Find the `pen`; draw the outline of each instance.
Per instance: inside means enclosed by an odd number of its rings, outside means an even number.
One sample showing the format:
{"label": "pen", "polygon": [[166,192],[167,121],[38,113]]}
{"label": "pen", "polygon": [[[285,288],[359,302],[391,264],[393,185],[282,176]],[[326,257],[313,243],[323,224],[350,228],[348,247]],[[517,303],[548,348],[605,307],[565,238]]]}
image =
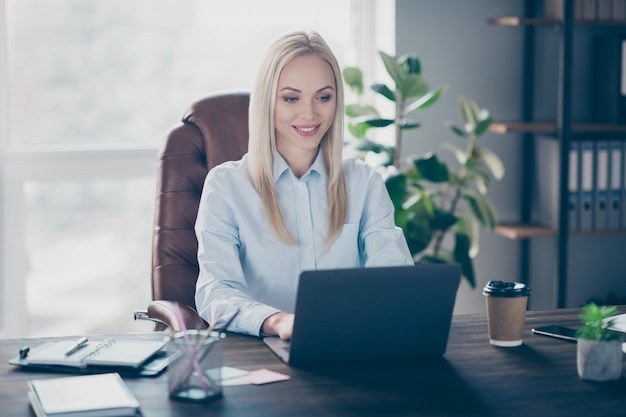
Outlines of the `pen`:
{"label": "pen", "polygon": [[65,355],[68,356],[72,355],[74,353],[84,347],[88,344],[88,338],[86,337],[81,337],[66,353]]}

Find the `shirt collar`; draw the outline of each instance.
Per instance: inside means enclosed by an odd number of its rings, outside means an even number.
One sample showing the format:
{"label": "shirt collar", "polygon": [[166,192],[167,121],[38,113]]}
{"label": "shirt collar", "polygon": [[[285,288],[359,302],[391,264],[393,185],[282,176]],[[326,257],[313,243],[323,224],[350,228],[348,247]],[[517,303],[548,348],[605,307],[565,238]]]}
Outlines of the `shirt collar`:
{"label": "shirt collar", "polygon": [[[301,178],[304,179],[311,175],[313,172],[317,173],[322,180],[326,180],[326,173],[324,157],[323,158],[322,152],[318,151],[317,155],[313,163],[309,169]],[[287,163],[280,153],[276,151],[274,154],[273,170],[274,180],[276,183],[280,177],[286,172],[291,172],[291,171]]]}

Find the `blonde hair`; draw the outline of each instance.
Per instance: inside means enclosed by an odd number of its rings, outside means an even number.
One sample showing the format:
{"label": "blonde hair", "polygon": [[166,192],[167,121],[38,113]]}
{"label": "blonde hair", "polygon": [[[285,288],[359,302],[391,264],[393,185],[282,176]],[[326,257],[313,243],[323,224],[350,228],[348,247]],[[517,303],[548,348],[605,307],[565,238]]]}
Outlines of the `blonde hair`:
{"label": "blonde hair", "polygon": [[322,37],[317,32],[292,32],[280,38],[270,45],[262,59],[255,84],[251,92],[249,111],[249,147],[248,152],[250,175],[253,184],[260,196],[268,221],[279,238],[288,243],[296,244],[297,242],[287,229],[279,206],[273,173],[273,154],[277,152],[274,119],[275,102],[279,77],[283,68],[295,58],[310,55],[318,56],[328,62],[334,75],[336,91],[336,107],[333,121],[323,138],[320,145],[326,168],[327,180],[327,194],[329,207],[328,226],[326,237],[327,247],[333,242],[341,230],[347,216],[348,202],[345,180],[342,167],[344,95],[340,68],[334,55]]}

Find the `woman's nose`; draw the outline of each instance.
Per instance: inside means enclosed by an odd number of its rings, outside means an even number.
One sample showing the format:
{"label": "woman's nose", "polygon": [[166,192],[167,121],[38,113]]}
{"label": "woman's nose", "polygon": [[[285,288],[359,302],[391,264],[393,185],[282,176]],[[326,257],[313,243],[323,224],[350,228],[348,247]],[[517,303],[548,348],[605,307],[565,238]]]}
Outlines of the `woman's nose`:
{"label": "woman's nose", "polygon": [[304,118],[310,118],[314,117],[315,113],[315,106],[313,102],[307,101],[302,101],[301,103],[300,116]]}

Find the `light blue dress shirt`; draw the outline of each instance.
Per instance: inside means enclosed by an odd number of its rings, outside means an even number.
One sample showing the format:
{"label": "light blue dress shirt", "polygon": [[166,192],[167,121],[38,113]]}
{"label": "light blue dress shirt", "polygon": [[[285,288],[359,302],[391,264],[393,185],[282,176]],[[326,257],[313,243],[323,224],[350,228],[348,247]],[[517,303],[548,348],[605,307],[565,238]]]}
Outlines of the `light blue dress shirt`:
{"label": "light blue dress shirt", "polygon": [[294,175],[280,154],[275,154],[273,171],[281,210],[288,230],[300,244],[288,244],[277,237],[266,218],[261,200],[249,179],[247,154],[239,161],[226,162],[212,169],[206,177],[195,227],[198,243],[199,276],[197,282],[195,299],[198,312],[207,321],[221,327],[239,309],[239,314],[229,326],[229,331],[260,336],[263,320],[280,310],[293,314],[298,280],[301,271],[308,270],[409,264],[413,262],[401,229],[395,226],[393,206],[380,174],[362,161],[353,158],[344,160],[343,166],[347,187],[349,203],[347,219],[339,235],[328,249],[326,243],[328,206],[326,188],[327,177],[321,151],[308,172],[299,179]]}

